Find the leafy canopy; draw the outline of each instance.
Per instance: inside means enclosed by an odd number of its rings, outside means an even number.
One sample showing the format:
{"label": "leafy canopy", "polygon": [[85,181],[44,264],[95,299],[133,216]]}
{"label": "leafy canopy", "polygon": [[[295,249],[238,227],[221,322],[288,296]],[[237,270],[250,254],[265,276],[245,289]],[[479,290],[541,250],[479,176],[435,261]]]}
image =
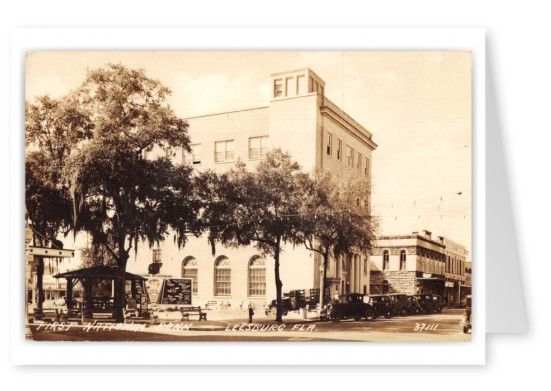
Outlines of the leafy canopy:
{"label": "leafy canopy", "polygon": [[366,177],[352,173],[335,176],[327,171],[317,171],[309,182],[302,208],[305,213],[302,226],[299,232],[302,241],[308,249],[318,252],[324,256],[332,254],[336,257],[343,254],[349,255],[355,251],[364,252],[371,248],[377,223],[371,216],[370,209],[368,204],[370,196],[370,181]]}
{"label": "leafy canopy", "polygon": [[[128,69],[121,65],[111,64],[105,67],[89,71],[87,78],[74,95],[92,124],[92,137],[73,149],[64,169],[64,174],[71,186],[74,208],[74,230],[90,232],[95,241],[109,247],[110,242],[117,243],[117,250],[110,250],[122,267],[128,257],[128,251],[133,247],[136,252],[139,241],[147,241],[150,245],[165,238],[169,227],[174,226],[181,234],[195,215],[194,204],[191,198],[191,168],[183,165],[174,165],[168,158],[161,156],[147,158],[147,152],[157,153],[165,148],[180,147],[189,151],[189,139],[186,122],[175,115],[166,101],[170,91],[159,82],[145,76],[142,70]],[[177,236],[178,244],[183,245],[186,239],[184,234]]]}
{"label": "leafy canopy", "polygon": [[212,172],[205,172],[197,182],[197,188],[201,198],[205,201],[199,221],[202,225],[207,226],[211,243],[219,242],[226,246],[239,246],[253,243],[258,250],[267,255],[273,255],[281,250],[281,243],[296,243],[297,239],[296,231],[300,226],[300,209],[303,192],[303,183],[308,177],[302,172],[299,165],[291,159],[290,155],[277,149],[268,153],[264,159],[260,161],[254,171],[248,171],[243,163],[238,163],[234,169],[219,175]]}

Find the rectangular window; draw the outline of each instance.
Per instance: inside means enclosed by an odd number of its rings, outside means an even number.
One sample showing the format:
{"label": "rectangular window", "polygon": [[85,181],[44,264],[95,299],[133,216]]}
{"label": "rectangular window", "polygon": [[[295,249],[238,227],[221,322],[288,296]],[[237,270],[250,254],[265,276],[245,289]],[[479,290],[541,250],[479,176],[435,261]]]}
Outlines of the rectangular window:
{"label": "rectangular window", "polygon": [[303,75],[298,75],[296,81],[296,94],[297,96],[303,93],[304,86],[304,80],[305,76]]}
{"label": "rectangular window", "polygon": [[314,81],[312,77],[310,77],[309,80],[309,87],[308,92],[310,93],[314,92]]}
{"label": "rectangular window", "polygon": [[234,140],[227,140],[225,141],[219,141],[215,142],[215,162],[230,162],[234,161]]}
{"label": "rectangular window", "polygon": [[332,156],[332,134],[330,133],[328,133],[327,142],[327,148],[326,146],[327,155]]}
{"label": "rectangular window", "polygon": [[283,83],[282,79],[275,79],[274,82],[274,97],[278,97],[282,96],[283,92]]}
{"label": "rectangular window", "polygon": [[201,144],[190,144],[191,152],[185,154],[184,158],[184,162],[188,164],[200,164],[201,162]]}
{"label": "rectangular window", "polygon": [[346,162],[348,167],[353,167],[354,165],[354,150],[350,147],[347,144],[346,149]]}
{"label": "rectangular window", "polygon": [[357,160],[357,167],[358,171],[362,172],[361,171],[362,159],[362,154],[360,153],[358,153]]}
{"label": "rectangular window", "polygon": [[268,136],[263,136],[259,137],[253,137],[249,138],[249,159],[259,159],[265,156],[268,151],[268,140],[269,142]]}
{"label": "rectangular window", "polygon": [[215,296],[227,296],[231,295],[231,268],[215,268]]}
{"label": "rectangular window", "polygon": [[266,268],[251,268],[249,271],[249,277],[248,296],[266,296]]}
{"label": "rectangular window", "polygon": [[364,172],[365,176],[369,176],[369,160],[366,156],[365,161]]}
{"label": "rectangular window", "polygon": [[161,263],[162,261],[161,253],[161,249],[153,249],[153,263]]}
{"label": "rectangular window", "polygon": [[342,161],[342,142],[339,138],[338,142],[337,151],[337,159],[340,161]]}
{"label": "rectangular window", "polygon": [[292,89],[291,90],[292,85],[293,77],[288,77],[287,79],[286,77],[285,88],[285,96],[289,96]]}

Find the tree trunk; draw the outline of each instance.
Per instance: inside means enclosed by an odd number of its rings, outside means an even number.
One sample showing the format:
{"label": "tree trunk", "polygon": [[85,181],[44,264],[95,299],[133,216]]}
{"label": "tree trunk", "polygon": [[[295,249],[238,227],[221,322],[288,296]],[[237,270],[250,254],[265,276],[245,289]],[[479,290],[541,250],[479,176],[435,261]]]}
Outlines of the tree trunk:
{"label": "tree trunk", "polygon": [[325,303],[324,302],[325,296],[324,298],[325,289],[327,285],[327,269],[329,254],[329,252],[325,252],[323,255],[323,277],[321,280],[322,283],[320,289],[320,311],[322,310]]}
{"label": "tree trunk", "polygon": [[43,287],[44,262],[44,257],[40,256],[35,257],[37,265],[36,269],[37,277],[37,292],[38,290],[37,308],[40,312],[43,308],[43,303],[45,299],[45,297]]}
{"label": "tree trunk", "polygon": [[127,262],[129,255],[124,248],[124,239],[119,242],[119,258],[118,262],[119,272],[119,277],[116,281],[116,285],[114,302],[116,311],[116,321],[119,323],[124,323],[125,292],[125,274]]}
{"label": "tree trunk", "polygon": [[276,246],[274,250],[275,270],[276,296],[277,309],[276,314],[276,322],[282,322],[282,315],[283,311],[282,306],[282,283],[280,278],[279,267],[280,243],[280,237],[277,238]]}

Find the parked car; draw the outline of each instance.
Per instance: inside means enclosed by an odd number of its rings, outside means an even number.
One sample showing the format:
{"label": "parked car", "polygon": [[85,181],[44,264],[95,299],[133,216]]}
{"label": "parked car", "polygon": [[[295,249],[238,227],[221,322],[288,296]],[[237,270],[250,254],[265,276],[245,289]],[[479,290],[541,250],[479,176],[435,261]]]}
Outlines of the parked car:
{"label": "parked car", "polygon": [[424,312],[422,307],[420,305],[415,295],[408,295],[407,297],[408,305],[408,309],[410,314],[420,314]]}
{"label": "parked car", "polygon": [[442,296],[433,294],[432,296],[434,304],[434,307],[435,311],[439,313],[442,312],[443,307],[444,305]]}
{"label": "parked car", "polygon": [[375,317],[384,316],[387,318],[391,318],[393,314],[393,309],[391,299],[388,295],[370,295],[369,297],[368,304],[372,305],[375,311]]}
{"label": "parked car", "polygon": [[425,293],[423,294],[419,294],[415,295],[416,298],[419,304],[423,310],[423,313],[430,314],[434,313],[436,311],[436,307],[437,303],[433,300],[433,295],[429,293]]}
{"label": "parked car", "polygon": [[[282,314],[285,316],[293,309],[291,304],[291,300],[287,294],[283,294],[282,299]],[[275,298],[271,303],[269,307],[269,311],[276,310],[277,308],[277,301]]]}
{"label": "parked car", "polygon": [[375,319],[376,315],[376,312],[372,305],[368,304],[363,294],[354,293],[346,295],[340,297],[339,301],[332,301],[327,305],[322,313],[322,319],[330,319],[337,321],[352,318],[356,320],[363,318],[369,321]]}
{"label": "parked car", "polygon": [[388,294],[391,300],[393,315],[407,316],[410,314],[408,296],[405,294],[393,293],[395,294]]}

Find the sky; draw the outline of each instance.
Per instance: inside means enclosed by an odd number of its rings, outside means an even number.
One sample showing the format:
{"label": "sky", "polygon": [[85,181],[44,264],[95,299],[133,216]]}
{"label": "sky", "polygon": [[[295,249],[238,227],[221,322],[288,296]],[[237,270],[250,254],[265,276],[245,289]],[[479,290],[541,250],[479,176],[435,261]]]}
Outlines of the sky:
{"label": "sky", "polygon": [[173,91],[169,101],[176,114],[183,117],[268,105],[270,94],[270,74],[278,72],[308,67],[325,81],[325,95],[371,132],[378,147],[372,156],[372,211],[379,221],[379,234],[406,234],[427,229],[435,236],[444,236],[471,248],[471,52],[297,52],[69,52],[31,52],[26,57],[26,100],[31,101],[42,94],[59,97],[78,87],[84,80],[88,68],[93,69],[109,63],[120,63],[128,67],[144,69],[147,76],[158,80]]}

